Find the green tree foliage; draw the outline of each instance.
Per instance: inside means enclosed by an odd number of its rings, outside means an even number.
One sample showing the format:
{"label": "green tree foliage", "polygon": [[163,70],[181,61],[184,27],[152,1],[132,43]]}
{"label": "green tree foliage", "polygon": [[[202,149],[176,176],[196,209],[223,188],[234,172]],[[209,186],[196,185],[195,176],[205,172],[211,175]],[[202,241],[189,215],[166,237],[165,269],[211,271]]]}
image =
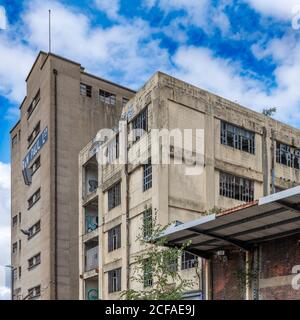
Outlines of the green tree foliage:
{"label": "green tree foliage", "polygon": [[271,117],[277,112],[277,108],[275,107],[271,108],[264,108],[262,112],[265,116],[267,116]]}

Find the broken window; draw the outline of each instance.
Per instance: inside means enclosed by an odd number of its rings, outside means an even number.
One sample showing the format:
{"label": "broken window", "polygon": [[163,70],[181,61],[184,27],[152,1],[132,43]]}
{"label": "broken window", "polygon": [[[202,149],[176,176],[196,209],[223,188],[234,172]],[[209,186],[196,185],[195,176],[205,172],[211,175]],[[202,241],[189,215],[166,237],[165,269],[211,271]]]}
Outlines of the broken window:
{"label": "broken window", "polygon": [[28,299],[33,299],[39,297],[41,293],[41,287],[39,284],[38,286],[28,289]]}
{"label": "broken window", "polygon": [[29,259],[28,260],[28,268],[29,270],[35,267],[41,263],[41,254],[39,253]]}
{"label": "broken window", "polygon": [[254,133],[231,124],[223,121],[221,121],[221,144],[233,147],[233,148],[237,149],[253,154],[255,154],[255,133]]}
{"label": "broken window", "polygon": [[99,92],[99,97],[100,101],[104,102],[104,103],[112,105],[116,105],[116,95],[114,94],[100,89]]}
{"label": "broken window", "polygon": [[30,105],[27,110],[27,117],[29,118],[36,107],[37,105],[40,100],[40,91],[39,89],[36,95]]}
{"label": "broken window", "polygon": [[91,97],[92,95],[92,86],[82,83],[80,83],[80,94],[84,96]]}
{"label": "broken window", "polygon": [[143,135],[146,132],[148,132],[148,109],[147,107],[142,111],[140,112],[132,122],[133,136],[133,142],[135,142],[139,140]]}
{"label": "broken window", "polygon": [[108,190],[108,210],[110,210],[121,204],[121,184],[120,182],[116,184]]}
{"label": "broken window", "polygon": [[30,168],[31,174],[32,177],[33,175],[39,168],[41,164],[40,157],[39,155],[38,157],[31,166]]}
{"label": "broken window", "polygon": [[112,270],[108,272],[108,292],[111,293],[117,292],[121,290],[121,268],[113,270]]}
{"label": "broken window", "polygon": [[121,225],[118,226],[109,230],[108,233],[108,252],[110,252],[117,249],[121,247]]}
{"label": "broken window", "polygon": [[150,163],[143,166],[143,191],[145,191],[151,188],[152,186],[152,169],[151,160]]}
{"label": "broken window", "polygon": [[40,223],[40,221],[38,221],[38,222],[33,225],[33,226],[28,229],[28,240],[32,238],[39,232],[41,228]]}
{"label": "broken window", "polygon": [[39,134],[40,132],[40,121],[39,121],[34,128],[31,134],[29,135],[27,141],[28,139],[28,147],[30,147],[30,146],[34,141]]}
{"label": "broken window", "polygon": [[40,198],[40,187],[28,200],[28,211]]}
{"label": "broken window", "polygon": [[278,142],[276,144],[276,159],[277,163],[279,163],[293,168],[300,169],[300,149],[295,149],[297,148]]}
{"label": "broken window", "polygon": [[198,260],[197,256],[194,255],[188,252],[183,251],[185,252],[182,253],[181,262],[181,269],[183,270],[193,268],[198,266]]}
{"label": "broken window", "polygon": [[246,178],[238,177],[228,173],[220,172],[220,195],[223,196],[241,201],[245,202],[249,202],[254,200],[254,182],[251,180]]}

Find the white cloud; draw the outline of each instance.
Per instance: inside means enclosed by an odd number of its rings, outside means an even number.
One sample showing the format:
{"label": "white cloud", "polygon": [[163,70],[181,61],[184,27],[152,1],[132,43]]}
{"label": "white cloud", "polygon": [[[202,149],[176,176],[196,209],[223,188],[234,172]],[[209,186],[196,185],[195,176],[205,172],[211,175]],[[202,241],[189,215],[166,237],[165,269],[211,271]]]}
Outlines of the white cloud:
{"label": "white cloud", "polygon": [[270,44],[267,52],[271,51],[276,57],[278,65],[274,72],[275,80],[277,85],[270,90],[267,83],[261,80],[256,80],[252,79],[251,75],[244,74],[244,71],[239,64],[234,63],[232,60],[220,58],[215,56],[212,51],[206,48],[186,47],[181,47],[173,58],[177,68],[176,76],[186,81],[246,106],[259,111],[267,107],[277,107],[278,111],[276,117],[282,121],[296,124],[295,123],[300,120],[300,94],[298,80],[300,72],[300,63],[297,57],[300,55],[300,44],[295,47],[293,51],[284,50],[284,40],[282,44],[278,40]]}
{"label": "white cloud", "polygon": [[110,18],[114,19],[118,19],[119,17],[120,4],[120,0],[95,0],[95,4],[98,9],[106,13],[106,15]]}
{"label": "white cloud", "polygon": [[0,286],[0,300],[10,300],[10,289],[6,287]]}
{"label": "white cloud", "polygon": [[7,20],[6,11],[4,7],[2,6],[0,6],[0,31],[1,29],[5,30],[7,26]]}
{"label": "white cloud", "polygon": [[294,7],[299,6],[300,2],[299,0],[266,0],[243,0],[246,2],[257,11],[264,15],[277,17],[278,18],[286,20],[291,18],[293,16],[293,12],[292,11]]}

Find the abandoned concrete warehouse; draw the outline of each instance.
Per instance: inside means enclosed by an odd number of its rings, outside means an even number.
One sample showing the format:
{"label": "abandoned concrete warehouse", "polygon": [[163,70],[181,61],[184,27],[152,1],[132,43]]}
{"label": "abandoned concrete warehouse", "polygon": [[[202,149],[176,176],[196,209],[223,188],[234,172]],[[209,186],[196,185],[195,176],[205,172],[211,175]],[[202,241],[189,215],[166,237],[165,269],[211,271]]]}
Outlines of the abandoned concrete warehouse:
{"label": "abandoned concrete warehouse", "polygon": [[[298,185],[300,181],[300,132],[296,129],[167,75],[158,72],[124,105],[121,118],[122,123],[109,138],[101,141],[101,131],[79,154],[79,299],[118,299],[122,290],[143,286],[130,280],[135,256],[147,249],[136,241],[140,229],[156,215],[159,223],[163,225],[173,222],[187,223],[204,215],[204,222],[211,211],[222,211],[243,205],[228,217],[242,217],[245,210],[257,210],[257,199]],[[224,253],[222,242],[219,249],[212,245],[209,254],[197,248],[189,250],[174,267],[185,277],[193,279],[195,285],[185,296],[190,299],[226,299],[245,298],[252,299],[276,297],[289,298],[299,297],[299,293],[283,294],[272,292],[272,284],[283,279],[268,279],[277,276],[284,277],[288,274],[268,271],[273,266],[266,264],[262,266],[265,288],[259,286],[259,292],[250,291],[250,285],[240,293],[230,289],[229,283],[236,283],[230,278],[231,270],[249,263],[248,246],[234,240],[237,250]],[[196,174],[187,174],[188,170],[196,164],[180,154],[181,163],[176,163],[177,156],[175,142],[161,142],[158,149],[167,149],[171,159],[170,163],[158,163],[152,159],[153,139],[152,131],[157,129],[180,130],[193,130],[192,139],[197,140],[196,130],[203,130],[202,170]],[[288,263],[299,262],[299,248],[295,245],[296,235],[292,240],[291,255],[297,254],[297,259]],[[127,151],[125,163],[118,163],[122,144]],[[263,261],[267,261],[268,242],[260,246],[264,256]],[[105,164],[98,161],[100,152],[105,153],[108,160]],[[285,248],[278,253],[280,269],[285,262],[279,256],[284,254]],[[271,208],[286,215],[291,209]],[[190,150],[192,158],[198,156],[194,144]],[[208,266],[214,260],[213,281]],[[269,214],[271,220],[268,224],[277,222],[277,216]],[[222,265],[223,258],[227,260],[227,266]],[[181,237],[191,237],[189,232]],[[213,241],[210,236],[204,241]],[[240,278],[246,273],[243,268]],[[137,136],[136,129],[141,131]],[[297,214],[293,219],[298,220]]]}

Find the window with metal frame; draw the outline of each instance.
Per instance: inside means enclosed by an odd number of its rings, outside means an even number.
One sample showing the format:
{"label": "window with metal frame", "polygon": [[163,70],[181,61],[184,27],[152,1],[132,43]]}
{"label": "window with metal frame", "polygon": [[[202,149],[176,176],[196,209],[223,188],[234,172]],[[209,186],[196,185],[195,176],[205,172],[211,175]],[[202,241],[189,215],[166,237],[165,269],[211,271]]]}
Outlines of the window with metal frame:
{"label": "window with metal frame", "polygon": [[149,208],[143,212],[143,232],[144,238],[148,238],[152,235],[153,227],[153,221],[152,212],[152,208]]}
{"label": "window with metal frame", "polygon": [[178,262],[177,257],[173,257],[171,256],[169,257],[168,256],[164,257],[165,259],[164,263],[165,267],[170,272],[177,272],[178,270]]}
{"label": "window with metal frame", "polygon": [[37,286],[36,286],[32,288],[28,289],[28,299],[33,299],[39,297],[41,294],[41,286],[39,285]]}
{"label": "window with metal frame", "polygon": [[39,253],[29,259],[28,260],[28,270],[30,270],[35,267],[41,263],[41,254]]}
{"label": "window with metal frame", "polygon": [[181,269],[183,270],[193,268],[198,266],[198,260],[197,256],[194,255],[188,252],[184,251],[183,253],[182,251],[181,264]]}
{"label": "window with metal frame", "polygon": [[29,118],[35,109],[37,105],[40,100],[40,88],[37,92],[37,93],[29,106],[27,110],[27,117],[29,120]]}
{"label": "window with metal frame", "polygon": [[233,175],[228,173],[222,172],[220,172],[220,195],[223,196],[241,201],[246,202],[250,202],[254,200],[254,181],[249,179],[236,176]]}
{"label": "window with metal frame", "polygon": [[80,93],[82,96],[91,97],[92,95],[92,86],[82,83],[80,83]]}
{"label": "window with metal frame", "polygon": [[255,154],[255,133],[252,132],[241,128],[232,124],[222,121],[221,122],[221,144],[233,147],[233,148],[237,149],[253,154]]}
{"label": "window with metal frame", "polygon": [[40,220],[37,222],[32,226],[28,229],[28,240],[29,240],[35,236],[41,229],[41,225]]}
{"label": "window with metal frame", "polygon": [[150,259],[146,259],[144,260],[143,271],[144,288],[150,287],[153,286],[153,267]]}
{"label": "window with metal frame", "polygon": [[133,142],[137,142],[144,134],[146,132],[148,132],[148,107],[146,107],[134,118],[132,122],[133,138]]}
{"label": "window with metal frame", "polygon": [[300,149],[281,143],[277,141],[276,144],[276,162],[293,168],[300,169]]}
{"label": "window with metal frame", "polygon": [[105,91],[101,89],[99,91],[99,97],[100,101],[110,105],[116,105],[116,95],[107,91]]}
{"label": "window with metal frame", "polygon": [[108,191],[108,210],[110,210],[121,204],[121,182],[118,182],[118,183],[111,187]]}
{"label": "window with metal frame", "polygon": [[12,227],[16,227],[18,223],[18,217],[19,216],[15,215],[12,220]]}
{"label": "window with metal frame", "polygon": [[115,269],[108,272],[108,291],[109,293],[113,293],[116,292],[121,291],[121,268],[117,268],[119,269]]}
{"label": "window with metal frame", "polygon": [[115,250],[121,247],[121,225],[119,225],[113,228],[108,231],[108,252],[110,252]]}
{"label": "window with metal frame", "polygon": [[36,171],[40,168],[41,164],[41,159],[39,155],[37,158],[31,166],[30,168],[31,172],[31,176],[33,176]]}
{"label": "window with metal frame", "polygon": [[13,242],[12,249],[12,253],[16,253],[18,249],[18,244],[16,241],[14,244]]}
{"label": "window with metal frame", "polygon": [[41,196],[40,187],[28,200],[28,210],[35,204],[38,202]]}
{"label": "window with metal frame", "polygon": [[35,126],[33,130],[30,135],[29,134],[27,141],[28,139],[28,148],[30,147],[35,140],[38,135],[39,135],[40,131],[40,120]]}
{"label": "window with metal frame", "polygon": [[143,166],[143,191],[145,191],[151,188],[152,186],[152,165],[150,160],[149,163],[144,165]]}

